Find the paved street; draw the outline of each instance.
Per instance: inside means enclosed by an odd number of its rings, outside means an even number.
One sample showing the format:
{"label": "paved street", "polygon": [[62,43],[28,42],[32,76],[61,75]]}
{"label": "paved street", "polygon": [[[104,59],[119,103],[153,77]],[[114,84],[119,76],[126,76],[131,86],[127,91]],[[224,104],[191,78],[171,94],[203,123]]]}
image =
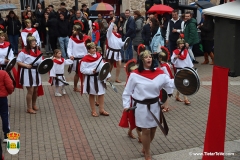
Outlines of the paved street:
{"label": "paved street", "polygon": [[[135,139],[130,139],[127,135],[127,129],[120,128],[118,125],[122,112],[122,105],[121,96],[125,86],[126,77],[124,68],[122,68],[120,79],[122,84],[115,84],[118,91],[116,94],[109,86],[105,96],[105,109],[110,113],[109,117],[99,116],[101,117],[92,117],[87,95],[82,96],[78,93],[74,92],[72,85],[66,87],[67,95],[60,97],[54,97],[54,88],[47,83],[48,79],[48,74],[42,76],[44,87],[45,95],[38,98],[37,105],[40,109],[35,116],[26,113],[26,103],[25,99],[26,93],[26,89],[22,90],[16,89],[14,93],[9,97],[11,108],[9,107],[11,131],[19,132],[21,134],[20,139],[20,151],[17,155],[11,156],[6,149],[6,144],[3,144],[3,151],[6,160],[63,160],[126,160],[142,158],[141,149],[141,144]],[[181,155],[186,156],[190,159],[201,159],[201,157],[190,156],[188,149],[196,148],[201,149],[203,145],[208,114],[211,87],[212,65],[204,65],[196,64],[201,81],[201,86],[198,92],[194,95],[188,97],[192,105],[186,106],[182,103],[176,102],[174,98],[169,99],[170,107],[170,111],[165,114],[170,130],[166,138],[158,128],[156,134],[154,141],[151,145],[151,151],[155,159],[167,159],[162,157],[175,153],[180,155],[175,156],[175,159],[180,159]],[[234,78],[229,77],[229,87],[227,116],[226,141],[235,142],[237,146],[239,142],[233,140],[240,140],[240,100],[240,77]],[[239,150],[234,149],[235,156],[224,156],[228,160],[232,160],[240,159],[240,146]],[[67,81],[72,82],[74,73],[69,74],[66,72]],[[199,62],[203,62],[203,57],[196,57]],[[115,70],[112,75],[114,81],[115,74]],[[176,152],[184,150],[188,152]],[[1,136],[3,139],[3,133],[1,132]]]}

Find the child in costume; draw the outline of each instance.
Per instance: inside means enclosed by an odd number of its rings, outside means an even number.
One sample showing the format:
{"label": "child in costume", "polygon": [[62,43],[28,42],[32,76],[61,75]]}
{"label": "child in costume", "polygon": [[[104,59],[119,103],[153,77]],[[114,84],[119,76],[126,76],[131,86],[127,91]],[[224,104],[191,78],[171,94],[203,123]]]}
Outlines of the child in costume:
{"label": "child in costume", "polygon": [[[55,86],[55,96],[58,97],[59,97],[66,94],[65,85],[62,81],[67,81],[65,80],[64,71],[64,67],[65,65],[69,65],[73,64],[73,60],[69,59],[65,59],[61,57],[62,54],[60,50],[59,49],[55,49],[54,51],[54,55],[53,60],[54,64],[51,70],[50,71],[50,76],[52,80],[52,82],[51,84]],[[59,88],[61,86],[62,93],[63,94],[59,93]]]}
{"label": "child in costume", "polygon": [[100,46],[100,37],[99,24],[96,22],[95,21],[92,25],[92,42],[93,42],[97,45],[95,46]]}
{"label": "child in costume", "polygon": [[30,19],[26,19],[25,22],[26,28],[22,30],[21,35],[22,40],[23,44],[22,48],[24,48],[24,45],[26,48],[27,44],[27,38],[30,33],[34,38],[35,36],[36,42],[36,44],[39,48],[41,45],[41,43],[38,31],[37,30],[37,29],[31,27],[32,25],[32,23]]}
{"label": "child in costume", "polygon": [[[179,38],[177,41],[178,49],[174,50],[172,55],[171,57],[171,61],[174,66],[176,72],[180,70],[185,67],[189,67],[192,68],[193,66],[193,64],[190,57],[188,53],[188,49],[184,48],[185,41],[183,40],[185,39]],[[187,105],[191,104],[190,103],[187,97],[188,96],[184,96],[184,100],[180,99],[179,95],[181,94],[177,91],[176,98],[175,96],[176,100],[176,101],[183,102]]]}
{"label": "child in costume", "polygon": [[[83,89],[83,93],[88,93],[89,95],[89,101],[91,108],[93,117],[97,117],[99,115],[96,113],[95,102],[95,96],[98,95],[99,105],[99,113],[100,115],[109,116],[109,113],[104,110],[104,98],[106,83],[106,79],[104,81],[100,81],[98,77],[98,74],[100,70],[104,64],[102,57],[100,53],[96,52],[96,47],[95,43],[91,42],[92,43],[88,43],[87,46],[88,54],[82,58],[80,66],[80,71],[84,76],[84,85],[82,85]],[[107,77],[106,78],[109,78],[110,76],[110,72]],[[99,63],[99,67],[98,65]]]}

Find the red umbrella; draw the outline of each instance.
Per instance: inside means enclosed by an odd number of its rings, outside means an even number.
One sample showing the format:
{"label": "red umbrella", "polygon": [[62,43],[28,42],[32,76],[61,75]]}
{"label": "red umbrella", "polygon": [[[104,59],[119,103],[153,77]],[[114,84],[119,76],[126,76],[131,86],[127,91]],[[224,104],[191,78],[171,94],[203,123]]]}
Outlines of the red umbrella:
{"label": "red umbrella", "polygon": [[155,5],[151,7],[148,11],[148,13],[153,13],[154,12],[158,14],[169,13],[171,13],[173,10],[174,9],[170,7],[165,5],[159,4],[160,5]]}

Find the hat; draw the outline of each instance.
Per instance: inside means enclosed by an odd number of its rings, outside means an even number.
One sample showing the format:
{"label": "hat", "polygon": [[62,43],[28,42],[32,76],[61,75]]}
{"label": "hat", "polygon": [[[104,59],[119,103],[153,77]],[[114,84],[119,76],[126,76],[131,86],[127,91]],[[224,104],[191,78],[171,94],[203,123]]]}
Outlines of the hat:
{"label": "hat", "polygon": [[144,50],[146,51],[141,52],[139,56],[139,57],[142,61],[146,56],[151,55],[151,52],[148,50]]}
{"label": "hat", "polygon": [[82,31],[83,29],[84,31],[84,24],[79,20],[75,20],[74,23],[74,25],[79,25]]}
{"label": "hat", "polygon": [[181,38],[180,37],[177,41],[177,45],[182,44],[186,43],[185,42],[185,40]]}
{"label": "hat", "polygon": [[30,43],[32,41],[36,41],[36,38],[33,36],[31,35],[27,37],[27,43]]}
{"label": "hat", "polygon": [[87,43],[87,49],[91,48],[96,47],[96,44],[93,42],[89,43]]}
{"label": "hat", "polygon": [[31,20],[30,19],[26,19],[24,22],[27,27],[27,24],[31,23]]}

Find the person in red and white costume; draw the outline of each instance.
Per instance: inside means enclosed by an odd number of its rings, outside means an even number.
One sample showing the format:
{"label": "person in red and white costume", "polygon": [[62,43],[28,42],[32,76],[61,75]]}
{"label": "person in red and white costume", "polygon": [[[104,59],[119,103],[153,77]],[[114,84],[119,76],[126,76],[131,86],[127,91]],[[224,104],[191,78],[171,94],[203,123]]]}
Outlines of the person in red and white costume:
{"label": "person in red and white costume", "polygon": [[[174,66],[176,72],[177,72],[183,68],[185,67],[189,67],[192,68],[193,66],[193,64],[190,57],[188,53],[188,49],[184,48],[185,43],[184,39],[180,38],[177,41],[178,49],[174,50],[172,55],[171,57],[171,61]],[[177,91],[176,98],[175,96],[176,100],[176,101],[183,102],[187,105],[191,104],[190,103],[187,97],[188,96],[184,96],[184,100],[180,99],[179,95],[181,94]]]}
{"label": "person in red and white costume", "polygon": [[118,80],[120,79],[119,78],[121,66],[121,62],[122,58],[121,56],[121,52],[120,52],[122,47],[124,46],[124,42],[123,42],[120,34],[118,33],[117,32],[117,27],[115,23],[116,18],[114,16],[113,19],[108,29],[107,34],[108,47],[106,53],[106,60],[111,64],[111,68],[110,71],[112,71],[114,61],[115,63],[116,61],[116,77],[115,82],[120,83],[122,82]]}
{"label": "person in red and white costume", "polygon": [[5,33],[2,31],[0,31],[0,70],[5,70],[5,68],[8,62],[14,58],[14,56],[12,48],[10,47],[10,43],[6,41],[5,40]]}
{"label": "person in red and white costume", "polygon": [[[79,80],[78,69],[79,71],[79,61],[87,54],[87,50],[84,42],[85,35],[82,34],[83,26],[82,22],[81,25],[74,25],[73,28],[73,33],[69,40],[68,46],[67,50],[68,56],[71,60],[74,60],[71,70],[76,72],[75,76],[74,77],[74,91],[78,92],[82,91],[81,90],[77,88],[77,84]],[[69,72],[71,72],[70,70]]]}
{"label": "person in red and white costume", "polygon": [[[165,120],[160,108],[160,102],[159,95],[160,91],[164,88],[175,88],[173,79],[172,79],[167,75],[159,68],[154,68],[152,55],[150,51],[146,50],[140,53],[139,60],[139,66],[137,70],[132,71],[130,75],[127,83],[122,95],[124,111],[126,111],[130,108],[132,102],[132,106],[136,106],[135,112],[135,116],[136,126],[142,129],[142,141],[143,147],[142,151],[145,155],[146,160],[151,160],[150,149],[150,144],[154,137],[158,125],[161,118]],[[156,120],[152,117],[155,116]],[[160,118],[160,112],[162,116]]]}
{"label": "person in red and white costume", "polygon": [[36,107],[36,102],[38,94],[39,86],[41,86],[41,77],[37,70],[38,65],[42,62],[42,57],[40,58],[32,65],[30,64],[42,53],[38,50],[35,37],[31,36],[27,36],[27,45],[18,55],[17,59],[17,63],[20,68],[19,75],[19,81],[20,85],[25,86],[27,89],[27,93],[26,97],[27,103],[27,113],[34,114],[35,114],[38,109],[37,105]]}
{"label": "person in red and white costume", "polygon": [[87,44],[88,55],[84,56],[80,63],[80,71],[84,76],[84,82],[83,80],[84,85],[82,85],[83,89],[83,93],[88,93],[89,95],[89,101],[91,108],[93,117],[97,117],[98,115],[96,111],[95,104],[95,96],[98,95],[99,107],[99,113],[100,115],[109,116],[109,113],[104,110],[104,97],[106,85],[106,79],[110,77],[110,72],[104,81],[100,81],[98,77],[98,74],[100,70],[104,64],[102,57],[100,53],[96,52],[96,46],[94,42],[92,42]]}
{"label": "person in red and white costume", "polygon": [[32,23],[30,19],[26,19],[25,22],[26,28],[22,30],[21,35],[22,40],[23,44],[22,48],[26,47],[27,45],[27,38],[30,33],[34,38],[35,36],[36,42],[36,44],[39,48],[40,50],[41,44],[41,43],[38,31],[37,30],[37,29],[31,27],[32,25]]}
{"label": "person in red and white costume", "polygon": [[[164,52],[160,52],[159,55],[159,59],[160,69],[164,71],[165,75],[166,73],[172,80],[174,77],[172,71],[172,65],[168,63],[167,64],[168,58],[169,57],[170,59],[170,53],[169,55]],[[165,112],[169,111],[168,102],[168,98],[165,103],[162,106],[163,110],[161,111]],[[174,89],[172,88],[164,88],[168,95],[168,97],[171,97],[173,93]]]}
{"label": "person in red and white costume", "polygon": [[[64,67],[65,65],[69,65],[73,64],[73,60],[69,59],[66,59],[62,58],[62,55],[61,50],[57,49],[55,49],[54,52],[53,62],[54,62],[52,69],[50,71],[50,80],[51,84],[55,86],[55,96],[58,97],[59,97],[66,94],[65,85],[62,81],[66,81],[64,74]],[[62,93],[63,94],[59,93],[59,88],[61,86]]]}

